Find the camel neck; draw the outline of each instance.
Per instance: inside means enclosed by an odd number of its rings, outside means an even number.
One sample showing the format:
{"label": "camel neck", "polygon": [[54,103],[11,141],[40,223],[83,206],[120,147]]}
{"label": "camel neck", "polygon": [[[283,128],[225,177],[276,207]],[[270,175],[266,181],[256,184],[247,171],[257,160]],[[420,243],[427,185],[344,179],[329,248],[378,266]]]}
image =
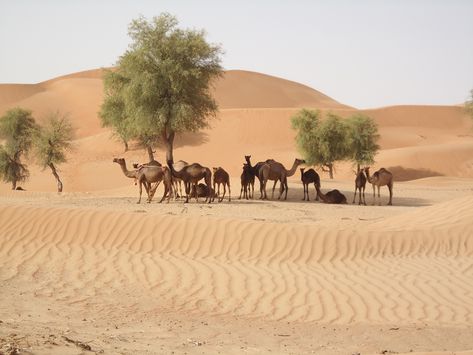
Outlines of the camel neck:
{"label": "camel neck", "polygon": [[124,163],[120,163],[120,166],[125,176],[130,178],[134,178],[135,177],[135,173],[136,172],[127,170],[126,163],[127,162],[122,162]]}
{"label": "camel neck", "polygon": [[292,168],[290,170],[286,170],[287,177],[289,177],[295,174],[297,168],[299,164],[297,161],[294,161]]}

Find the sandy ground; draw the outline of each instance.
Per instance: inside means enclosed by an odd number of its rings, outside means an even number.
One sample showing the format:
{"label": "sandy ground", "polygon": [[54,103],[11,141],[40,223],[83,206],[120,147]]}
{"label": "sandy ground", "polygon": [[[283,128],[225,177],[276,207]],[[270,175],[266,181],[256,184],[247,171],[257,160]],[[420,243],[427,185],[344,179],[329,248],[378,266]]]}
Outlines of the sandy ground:
{"label": "sandy ground", "polygon": [[[358,112],[313,89],[281,79],[243,71],[230,71],[216,84],[215,95],[222,109],[211,127],[197,134],[178,136],[174,158],[225,168],[232,177],[232,201],[212,204],[176,201],[160,204],[155,201],[163,193],[160,188],[152,204],[137,204],[137,188],[111,159],[124,156],[128,164],[147,161],[143,151],[135,149],[126,153],[96,118],[102,98],[101,71],[93,70],[32,85],[0,85],[0,113],[14,106],[30,107],[40,123],[47,111],[68,112],[77,129],[74,150],[69,153],[69,162],[58,167],[66,192],[57,195],[51,172],[41,170],[28,157],[31,179],[22,185],[27,191],[10,191],[8,184],[0,184],[0,353],[67,354],[97,353],[116,354],[227,354],[255,353],[298,354],[473,354],[473,144],[472,123],[459,106],[397,106],[362,111],[379,123],[381,149],[373,170],[383,166],[394,173],[394,206],[387,206],[387,188],[382,188],[382,206],[373,205],[371,185],[366,190],[367,207],[353,204],[353,167],[348,163],[337,164],[336,180],[329,180],[321,170],[322,190],[339,189],[348,197],[349,205],[328,205],[313,201],[303,202],[299,170],[289,180],[288,201],[238,200],[240,174],[244,155],[251,155],[254,163],[271,157],[290,168],[297,154],[289,118],[303,106],[331,111],[345,117]],[[155,154],[162,162],[162,149]]]}

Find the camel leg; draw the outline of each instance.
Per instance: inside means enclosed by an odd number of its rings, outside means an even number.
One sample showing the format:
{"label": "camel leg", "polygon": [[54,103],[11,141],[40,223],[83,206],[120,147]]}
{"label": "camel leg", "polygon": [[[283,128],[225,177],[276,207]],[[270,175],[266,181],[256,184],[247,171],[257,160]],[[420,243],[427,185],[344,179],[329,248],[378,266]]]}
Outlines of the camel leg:
{"label": "camel leg", "polygon": [[376,203],[376,197],[375,190],[375,186],[376,185],[372,184],[373,192],[373,205],[377,204]]}
{"label": "camel leg", "polygon": [[354,196],[352,204],[354,204],[356,199],[357,188],[355,185],[355,189]]}
{"label": "camel leg", "polygon": [[285,195],[284,199],[285,201],[287,200],[288,186],[287,179],[286,177],[284,184],[285,191]]}
{"label": "camel leg", "polygon": [[[221,184],[223,185],[223,194],[221,198],[220,197],[219,202],[222,202],[226,194],[226,185],[225,183]],[[219,186],[220,188],[220,185]]]}
{"label": "camel leg", "polygon": [[140,204],[141,200],[142,192],[142,182],[140,179],[139,184],[139,199],[137,203],[138,204]]}
{"label": "camel leg", "polygon": [[189,202],[190,188],[190,183],[186,182],[183,184],[185,184],[186,198],[185,203],[188,203]]}
{"label": "camel leg", "polygon": [[272,199],[274,199],[274,193],[277,182],[277,180],[275,180],[273,185],[272,194]]}
{"label": "camel leg", "polygon": [[250,198],[253,199],[254,197],[254,180],[253,183],[249,184],[251,185],[251,194]]}
{"label": "camel leg", "polygon": [[389,200],[388,205],[392,205],[392,195],[393,185],[392,183],[388,185],[389,192],[390,196]]}
{"label": "camel leg", "polygon": [[195,197],[197,204],[198,202],[198,197],[197,184],[198,186],[197,182],[193,184],[194,187],[196,192]]}
{"label": "camel leg", "polygon": [[378,202],[380,206],[381,204],[380,191],[380,187],[378,184],[377,188],[378,194]]}
{"label": "camel leg", "polygon": [[[278,198],[278,200],[280,200],[282,195],[284,192],[284,184],[282,180],[280,182],[280,190]],[[274,188],[273,191],[274,193]]]}
{"label": "camel leg", "polygon": [[366,207],[365,189],[365,186],[363,186],[363,203]]}
{"label": "camel leg", "polygon": [[[315,200],[318,201],[319,201],[319,197],[317,193],[317,189],[316,191],[316,196]],[[314,181],[314,187],[316,190],[316,184]]]}
{"label": "camel leg", "polygon": [[[241,199],[243,192],[244,188],[244,184],[241,185],[240,195],[238,199]],[[244,197],[245,199],[245,194]]]}

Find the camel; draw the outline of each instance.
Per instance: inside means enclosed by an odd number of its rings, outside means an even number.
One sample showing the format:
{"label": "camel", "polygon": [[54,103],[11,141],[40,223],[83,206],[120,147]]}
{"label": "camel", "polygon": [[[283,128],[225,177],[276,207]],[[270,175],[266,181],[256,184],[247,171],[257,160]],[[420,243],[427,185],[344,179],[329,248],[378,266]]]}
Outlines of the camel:
{"label": "camel", "polygon": [[255,175],[252,174],[251,169],[248,164],[244,164],[243,166],[243,170],[241,176],[241,188],[240,195],[239,199],[241,199],[243,193],[244,198],[248,200],[248,199],[253,198],[254,193],[254,189]]}
{"label": "camel", "polygon": [[[260,187],[261,185],[260,174],[260,170],[263,165],[270,162],[274,162],[274,160],[272,159],[268,159],[264,162],[259,162],[254,166],[251,165],[251,160],[250,162],[251,155],[245,156],[245,158],[249,168],[249,175],[250,173],[253,177],[253,181],[256,176],[260,182]],[[254,182],[252,186],[253,190],[252,197],[250,198],[254,198]],[[262,199],[262,195],[260,195],[260,199]],[[261,188],[260,191],[261,193]]]}
{"label": "camel", "polygon": [[[231,199],[230,180],[229,175],[223,168],[219,167],[218,168],[214,167],[213,168],[213,190],[216,191],[216,195],[218,200],[218,202],[222,202],[225,196],[226,192],[226,186],[228,186],[229,195],[228,196],[228,200],[230,203]],[[220,199],[220,187],[221,183],[223,186],[223,195]],[[218,186],[218,190],[216,189],[216,185]],[[214,197],[212,197],[213,201]]]}
{"label": "camel", "polygon": [[[309,184],[314,183],[314,187],[319,187],[320,189],[320,178],[318,174],[314,169],[310,169],[306,172],[304,172],[305,168],[300,168],[301,176],[301,180],[303,184],[304,192],[304,196],[303,200],[306,200],[306,196],[307,197],[307,201],[309,201]],[[317,193],[316,194],[316,201],[318,201],[319,197]]]}
{"label": "camel", "polygon": [[[183,196],[182,193],[182,179],[176,178],[177,177],[173,177],[173,186],[175,193],[175,199],[176,199]],[[178,171],[183,170],[181,169],[189,164],[186,161],[180,160],[174,163],[173,162],[173,166],[176,171]],[[179,189],[179,193],[177,193],[178,187]]]}
{"label": "camel", "polygon": [[[355,191],[353,201],[353,205],[355,202],[357,190],[359,191],[359,205],[363,204],[366,205],[365,192],[365,188],[366,182],[367,180],[363,169],[360,169],[357,174],[356,176],[355,183]],[[362,192],[363,190],[363,194],[362,196]]]}
{"label": "camel", "polygon": [[[156,165],[141,165],[138,170],[129,171],[126,166],[126,162],[124,158],[114,158],[112,161],[119,164],[123,172],[126,177],[135,179],[139,184],[139,191],[140,195],[139,199],[137,203],[141,203],[142,190],[142,186],[144,186],[148,196],[148,202],[151,202],[155,192],[160,182],[165,178],[167,179],[169,174],[169,170],[167,173],[164,170],[168,168]],[[165,197],[167,192],[170,191],[168,182],[166,179],[165,184],[165,192],[160,202],[162,202]],[[151,187],[151,183],[157,183],[152,189]]]}
{"label": "camel", "polygon": [[347,204],[347,200],[345,196],[338,190],[336,189],[329,191],[325,194],[323,194],[318,186],[316,186],[316,188],[317,194],[324,203],[333,204]]}
{"label": "camel", "polygon": [[299,159],[295,159],[292,167],[290,170],[286,170],[284,166],[280,163],[275,161],[271,161],[266,163],[261,167],[259,171],[260,177],[260,188],[262,199],[267,199],[266,188],[267,181],[271,180],[275,181],[272,192],[272,198],[274,198],[274,192],[277,180],[281,183],[280,189],[280,193],[277,199],[280,199],[285,190],[285,195],[284,200],[286,200],[288,191],[287,178],[295,174],[297,167],[306,161]]}
{"label": "camel", "polygon": [[[209,168],[199,165],[201,164],[195,163],[183,167],[180,171],[176,171],[173,166],[173,162],[168,160],[168,166],[172,173],[173,178],[177,178],[181,179],[184,183],[186,194],[186,199],[185,203],[189,203],[189,197],[191,190],[191,183],[197,190],[197,185],[200,180],[204,178],[206,186],[210,189],[211,187],[211,182],[212,174]],[[211,197],[206,197],[205,201],[211,204],[212,200]],[[198,195],[195,196],[197,203],[198,201]]]}
{"label": "camel", "polygon": [[[137,178],[139,185],[139,191],[140,195],[137,203],[141,203],[142,187],[144,185],[148,195],[148,203],[150,203],[159,184],[159,182],[163,181],[164,188],[164,192],[162,197],[159,202],[161,203],[167,195],[168,197],[167,202],[169,203],[170,198],[172,193],[172,177],[170,169],[167,167],[153,165],[143,166],[137,171]],[[157,183],[154,188],[150,188],[152,183]]]}
{"label": "camel", "polygon": [[203,183],[199,183],[196,188],[193,184],[190,195],[191,198],[194,197],[196,197],[196,191],[198,197],[210,197],[214,198],[215,196],[215,192],[213,188],[210,189],[210,193],[208,187],[204,184]]}
{"label": "camel", "polygon": [[376,198],[375,189],[376,185],[378,190],[378,195],[379,205],[381,205],[380,192],[380,187],[385,185],[388,187],[390,195],[388,205],[392,205],[393,183],[393,177],[392,173],[387,170],[383,168],[380,169],[373,174],[373,176],[370,176],[369,169],[371,168],[367,167],[363,170],[365,171],[368,182],[372,184],[373,190],[373,206],[375,203]]}

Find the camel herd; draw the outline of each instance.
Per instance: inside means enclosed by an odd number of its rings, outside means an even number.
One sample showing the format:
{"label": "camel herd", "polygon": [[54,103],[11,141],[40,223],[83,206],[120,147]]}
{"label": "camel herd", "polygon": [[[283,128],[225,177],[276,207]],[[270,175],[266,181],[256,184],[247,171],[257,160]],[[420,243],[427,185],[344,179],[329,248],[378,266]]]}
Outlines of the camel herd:
{"label": "camel herd", "polygon": [[[231,202],[230,176],[222,167],[210,169],[197,163],[190,164],[181,160],[176,162],[168,161],[166,167],[155,161],[141,165],[133,164],[133,171],[128,169],[124,158],[116,158],[112,161],[117,163],[126,177],[134,179],[135,185],[139,185],[139,199],[137,203],[141,202],[143,186],[148,196],[147,201],[150,203],[161,181],[164,186],[164,192],[160,202],[167,198],[168,203],[173,194],[176,199],[182,196],[182,184],[184,184],[185,202],[189,202],[189,198],[195,198],[198,203],[198,197],[205,197],[205,202],[211,203],[217,198],[218,202],[222,202],[228,190],[228,201]],[[241,175],[241,187],[239,199],[254,199],[255,178],[259,179],[260,193],[260,199],[267,200],[266,186],[268,181],[274,181],[271,198],[273,199],[277,182],[280,183],[278,199],[287,199],[288,186],[287,178],[294,175],[298,167],[306,161],[297,158],[289,171],[280,163],[272,159],[268,159],[252,165],[249,154],[245,159]],[[381,168],[371,176],[367,166],[357,172],[355,180],[355,192],[352,204],[355,203],[357,191],[359,204],[366,205],[365,194],[366,182],[372,183],[373,189],[373,202],[376,202],[375,188],[378,188],[378,200],[380,204],[380,186],[387,186],[390,194],[388,205],[392,205],[393,175],[388,170]],[[303,201],[309,201],[309,186],[313,184],[316,191],[316,201],[333,204],[347,204],[347,198],[337,189],[329,191],[324,194],[321,190],[320,178],[317,172],[313,169],[300,168],[301,178],[304,191]],[[224,188],[221,196],[220,192],[220,186]],[[199,183],[202,179],[206,183]]]}

